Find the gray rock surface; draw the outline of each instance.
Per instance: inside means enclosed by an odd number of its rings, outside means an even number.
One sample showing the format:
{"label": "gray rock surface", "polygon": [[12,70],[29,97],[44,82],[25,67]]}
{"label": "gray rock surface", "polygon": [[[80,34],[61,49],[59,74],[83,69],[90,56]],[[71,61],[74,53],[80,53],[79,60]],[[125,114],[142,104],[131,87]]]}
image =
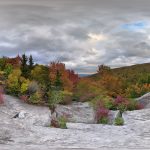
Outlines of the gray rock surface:
{"label": "gray rock surface", "polygon": [[[72,123],[67,123],[68,129],[62,130],[64,129],[57,129],[44,126],[47,124],[49,119],[49,109],[45,107],[38,107],[22,103],[17,99],[13,98],[9,96],[5,96],[5,105],[0,107],[0,150],[46,150],[67,150],[71,149],[86,150],[128,150],[132,149],[138,150],[150,149],[150,109],[146,109],[137,111],[127,112],[122,115],[125,119],[125,126],[104,125],[96,124]],[[23,118],[13,118],[13,116],[22,111],[25,111]]]}
{"label": "gray rock surface", "polygon": [[[62,116],[67,116],[67,118],[68,122],[75,123],[82,123],[91,124],[95,124],[96,122],[95,112],[92,106],[90,106],[90,104],[86,102],[85,103],[75,102],[69,105],[57,105],[56,110],[56,114],[54,115],[58,117],[58,118]],[[114,120],[118,113],[118,111],[110,111],[109,114],[109,124],[113,124]]]}
{"label": "gray rock surface", "polygon": [[144,105],[145,108],[150,108],[150,92],[137,99],[142,105]]}
{"label": "gray rock surface", "polygon": [[42,107],[38,106],[30,105],[27,104],[22,102],[22,101],[10,96],[6,95],[5,98],[5,102],[3,106],[1,106],[0,111],[2,113],[6,114],[8,118],[12,118],[17,115],[17,117],[12,120],[14,120],[18,121],[27,122],[29,124],[34,125],[32,124],[39,126],[50,126],[51,119],[51,115],[50,111],[48,107]]}
{"label": "gray rock surface", "polygon": [[56,110],[55,110],[57,114],[57,116],[58,118],[62,116],[67,116],[67,118],[68,122],[77,123],[96,123],[95,118],[95,113],[93,109],[89,104],[90,103],[85,102],[87,103],[74,102],[73,104],[67,105],[57,105]]}

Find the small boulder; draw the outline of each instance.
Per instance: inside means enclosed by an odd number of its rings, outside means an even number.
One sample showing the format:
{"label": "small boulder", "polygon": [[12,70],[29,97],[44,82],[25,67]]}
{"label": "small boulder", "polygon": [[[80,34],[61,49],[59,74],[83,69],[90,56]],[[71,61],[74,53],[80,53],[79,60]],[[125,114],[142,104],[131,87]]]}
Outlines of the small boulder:
{"label": "small boulder", "polygon": [[18,115],[18,118],[23,119],[26,117],[27,113],[25,111],[21,111]]}

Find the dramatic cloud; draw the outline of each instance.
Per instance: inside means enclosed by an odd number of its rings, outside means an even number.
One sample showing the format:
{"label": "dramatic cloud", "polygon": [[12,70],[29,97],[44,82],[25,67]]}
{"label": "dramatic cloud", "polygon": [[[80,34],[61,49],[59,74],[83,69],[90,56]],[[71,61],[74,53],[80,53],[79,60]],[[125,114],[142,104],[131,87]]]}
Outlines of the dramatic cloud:
{"label": "dramatic cloud", "polygon": [[68,68],[74,69],[79,73],[92,73],[96,71],[97,65],[104,64],[115,67],[140,63],[150,62],[150,12],[149,8],[150,4],[150,0],[76,0],[7,0],[3,1],[0,1],[0,56],[8,56],[12,57],[18,54],[26,53],[27,55],[32,54],[38,64],[39,63],[47,64],[51,61],[60,61],[65,63]]}

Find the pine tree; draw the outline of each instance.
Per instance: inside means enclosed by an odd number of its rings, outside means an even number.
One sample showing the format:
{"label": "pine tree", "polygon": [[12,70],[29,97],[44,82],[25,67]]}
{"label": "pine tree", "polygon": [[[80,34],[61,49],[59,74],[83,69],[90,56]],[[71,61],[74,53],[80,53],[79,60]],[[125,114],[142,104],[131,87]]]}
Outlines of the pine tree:
{"label": "pine tree", "polygon": [[32,55],[30,55],[29,60],[29,66],[30,72],[33,68],[34,63]]}
{"label": "pine tree", "polygon": [[27,64],[28,59],[26,55],[24,53],[22,56],[22,65],[24,68]]}
{"label": "pine tree", "polygon": [[21,68],[22,76],[26,78],[27,78],[29,74],[29,69],[27,64],[28,58],[24,53],[22,56],[22,61]]}

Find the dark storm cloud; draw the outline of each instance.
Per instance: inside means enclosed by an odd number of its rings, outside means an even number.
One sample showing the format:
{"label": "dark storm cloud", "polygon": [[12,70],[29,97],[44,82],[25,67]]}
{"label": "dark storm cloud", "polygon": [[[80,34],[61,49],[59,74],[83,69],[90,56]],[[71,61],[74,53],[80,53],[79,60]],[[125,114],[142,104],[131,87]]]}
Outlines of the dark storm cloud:
{"label": "dark storm cloud", "polygon": [[29,0],[6,0],[0,2],[0,56],[12,56],[26,52],[28,55],[32,54],[36,62],[47,64],[51,61],[61,61],[66,63],[67,67],[74,69],[79,72],[83,72],[87,73],[96,71],[97,65],[104,63],[113,67],[116,67],[125,65],[129,65],[137,63],[150,62],[150,48],[150,9],[149,11],[150,4],[149,0],[95,0]]}

